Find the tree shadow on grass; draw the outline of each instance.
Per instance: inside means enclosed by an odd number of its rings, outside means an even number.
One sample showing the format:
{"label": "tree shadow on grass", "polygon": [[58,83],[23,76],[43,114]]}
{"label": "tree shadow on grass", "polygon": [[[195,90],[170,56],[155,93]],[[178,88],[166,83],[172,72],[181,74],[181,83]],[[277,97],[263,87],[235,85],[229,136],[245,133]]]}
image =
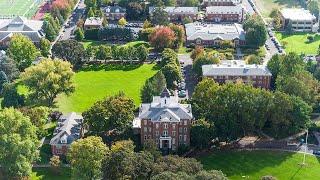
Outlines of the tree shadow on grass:
{"label": "tree shadow on grass", "polygon": [[115,70],[129,71],[134,70],[142,66],[144,64],[138,63],[140,64],[96,64],[84,66],[84,67],[79,70],[82,71],[99,71],[103,70],[108,71],[117,71]]}

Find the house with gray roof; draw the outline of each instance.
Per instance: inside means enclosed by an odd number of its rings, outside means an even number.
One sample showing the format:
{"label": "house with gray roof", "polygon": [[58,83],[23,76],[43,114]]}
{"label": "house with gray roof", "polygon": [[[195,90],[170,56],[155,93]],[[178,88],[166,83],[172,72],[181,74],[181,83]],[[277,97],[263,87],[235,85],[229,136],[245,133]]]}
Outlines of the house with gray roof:
{"label": "house with gray roof", "polygon": [[37,45],[39,45],[40,41],[40,39],[44,37],[45,35],[42,30],[43,21],[33,20],[29,20],[24,17],[18,16],[13,19],[0,19],[0,48],[7,48],[9,44],[11,38],[15,33],[19,33],[24,35],[30,38],[32,42],[36,44]]}
{"label": "house with gray roof", "polygon": [[84,28],[85,30],[94,29],[99,29],[101,28],[103,23],[103,19],[99,17],[90,17],[88,18],[87,18],[84,24]]}
{"label": "house with gray roof", "polygon": [[[171,21],[181,21],[185,19],[186,18],[193,20],[197,20],[199,11],[198,12],[198,7],[175,7],[171,6],[173,7],[165,7],[163,10],[168,13],[169,19]],[[150,16],[152,16],[154,11],[157,10],[155,9],[160,7],[149,7],[149,12]]]}
{"label": "house with gray roof", "polygon": [[251,65],[246,64],[237,62],[238,61],[233,61],[230,63],[203,65],[202,68],[202,73],[203,77],[211,78],[212,79],[220,84],[226,83],[229,82],[235,82],[240,81],[244,83],[252,84],[255,87],[259,87],[269,89],[270,87],[271,78],[272,74],[271,73],[266,66],[262,65],[251,64]]}
{"label": "house with gray roof", "polygon": [[141,104],[139,111],[139,116],[133,120],[133,128],[139,130],[140,135],[142,144],[149,140],[154,141],[160,149],[165,150],[171,150],[175,151],[181,145],[190,145],[190,129],[193,118],[191,106],[190,104],[179,104],[177,96],[171,96],[169,89],[164,89],[160,95],[161,96],[154,96],[152,102],[150,103]]}
{"label": "house with gray roof", "polygon": [[104,7],[101,7],[101,11],[105,14],[106,19],[112,21],[116,21],[122,18],[123,16],[125,19],[126,15],[126,8],[125,8],[118,6],[108,6]]}
{"label": "house with gray roof", "polygon": [[192,23],[185,24],[186,38],[186,45],[188,46],[197,45],[207,47],[219,47],[222,41],[231,41],[236,47],[238,46],[245,45],[245,32],[241,24],[236,23],[228,24],[211,24],[196,22]]}
{"label": "house with gray roof", "polygon": [[73,111],[72,113],[64,115],[62,115],[59,119],[57,123],[57,125],[53,133],[53,136],[50,142],[52,153],[54,155],[66,155],[67,152],[69,148],[72,143],[73,142],[82,137],[83,133],[83,126],[82,128],[83,122],[83,118],[81,115],[77,114]]}
{"label": "house with gray roof", "polygon": [[234,6],[242,3],[242,0],[203,0],[202,4],[204,7],[211,6]]}

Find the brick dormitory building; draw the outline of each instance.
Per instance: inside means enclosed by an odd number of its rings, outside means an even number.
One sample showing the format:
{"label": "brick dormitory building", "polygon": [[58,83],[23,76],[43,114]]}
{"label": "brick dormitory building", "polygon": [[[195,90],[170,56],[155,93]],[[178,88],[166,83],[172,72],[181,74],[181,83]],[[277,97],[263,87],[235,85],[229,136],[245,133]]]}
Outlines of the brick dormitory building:
{"label": "brick dormitory building", "polygon": [[241,81],[244,83],[251,83],[254,87],[258,87],[268,89],[270,88],[270,84],[272,75],[265,65],[258,65],[254,64],[248,65],[244,63],[239,63],[239,61],[234,61],[226,60],[230,62],[226,63],[209,65],[203,65],[202,67],[203,77],[211,78],[212,79],[216,82],[220,84],[231,82]]}
{"label": "brick dormitory building", "polygon": [[137,130],[140,135],[142,145],[149,140],[155,141],[155,142],[160,149],[166,151],[170,150],[174,151],[177,150],[180,145],[190,146],[190,129],[193,117],[190,104],[180,104],[178,101],[178,97],[170,95],[169,89],[164,89],[160,96],[153,97],[153,102],[145,104],[141,104],[139,112],[139,116],[133,121],[133,126],[135,130]]}

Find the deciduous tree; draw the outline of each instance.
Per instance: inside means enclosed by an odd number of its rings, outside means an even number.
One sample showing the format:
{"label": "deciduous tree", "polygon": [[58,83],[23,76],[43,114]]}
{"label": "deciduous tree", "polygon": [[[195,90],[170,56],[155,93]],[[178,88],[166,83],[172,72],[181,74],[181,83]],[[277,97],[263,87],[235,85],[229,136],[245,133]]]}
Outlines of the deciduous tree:
{"label": "deciduous tree", "polygon": [[8,56],[12,58],[17,64],[18,67],[21,71],[30,66],[35,59],[39,54],[39,52],[36,47],[31,40],[27,37],[21,34],[16,34],[12,36],[7,52],[8,52]]}
{"label": "deciduous tree", "polygon": [[24,85],[28,87],[30,91],[30,96],[39,103],[44,102],[47,106],[52,106],[57,95],[62,93],[69,94],[74,91],[74,87],[71,79],[74,74],[71,67],[71,63],[57,59],[53,60],[49,59],[45,59],[35,66],[30,67],[25,70],[21,75],[21,81]]}
{"label": "deciduous tree", "polygon": [[102,164],[102,163],[108,152],[107,146],[105,145],[100,137],[90,136],[89,137],[82,139],[80,139],[72,143],[71,145],[67,156],[70,162],[71,166],[72,177],[76,179],[101,179],[102,175],[102,170],[101,172]]}
{"label": "deciduous tree", "polygon": [[36,134],[36,127],[32,125],[29,118],[25,117],[21,112],[12,108],[6,108],[0,112],[0,140],[1,144],[0,149],[0,162],[2,169],[8,177],[8,179],[21,178],[25,178],[31,175],[32,169],[32,164],[38,157],[38,151],[37,151],[39,143]]}
{"label": "deciduous tree", "polygon": [[43,37],[40,41],[40,51],[42,56],[44,57],[48,57],[50,55],[50,51],[51,45],[50,41],[44,38]]}
{"label": "deciduous tree", "polygon": [[174,32],[168,27],[157,27],[154,32],[151,34],[150,39],[150,43],[155,49],[156,50],[161,52],[162,51],[166,48],[168,48],[173,47],[175,39],[176,38]]}

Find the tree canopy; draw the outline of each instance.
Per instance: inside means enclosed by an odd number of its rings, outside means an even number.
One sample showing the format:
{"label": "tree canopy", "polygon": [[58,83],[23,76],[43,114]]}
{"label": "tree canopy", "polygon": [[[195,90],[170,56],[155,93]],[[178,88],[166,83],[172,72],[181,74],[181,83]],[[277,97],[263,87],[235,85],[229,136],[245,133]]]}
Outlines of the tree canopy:
{"label": "tree canopy", "polygon": [[24,116],[21,112],[12,108],[6,108],[0,111],[0,140],[1,144],[0,149],[0,162],[2,169],[8,177],[8,179],[15,178],[24,178],[30,176],[32,171],[32,164],[38,157],[38,151],[37,151],[39,143],[36,134],[36,127],[31,123],[29,118]]}
{"label": "tree canopy", "polygon": [[49,59],[44,59],[38,64],[34,66],[27,68],[21,75],[21,82],[26,86],[27,86],[30,91],[30,95],[36,102],[41,104],[43,101],[47,106],[52,106],[57,95],[62,93],[69,94],[74,91],[74,87],[71,79],[74,74],[71,67],[71,63],[57,59],[53,60]]}
{"label": "tree canopy", "polygon": [[246,18],[243,24],[243,27],[246,32],[245,38],[248,45],[255,47],[259,47],[265,44],[265,43],[267,39],[267,31],[264,23],[261,17],[257,15],[253,15]]}
{"label": "tree canopy", "polygon": [[29,67],[39,54],[39,52],[38,50],[31,40],[27,37],[21,34],[14,34],[11,39],[8,48],[7,53],[8,51],[8,56],[13,59],[16,63],[20,71],[24,70],[25,68]]}

